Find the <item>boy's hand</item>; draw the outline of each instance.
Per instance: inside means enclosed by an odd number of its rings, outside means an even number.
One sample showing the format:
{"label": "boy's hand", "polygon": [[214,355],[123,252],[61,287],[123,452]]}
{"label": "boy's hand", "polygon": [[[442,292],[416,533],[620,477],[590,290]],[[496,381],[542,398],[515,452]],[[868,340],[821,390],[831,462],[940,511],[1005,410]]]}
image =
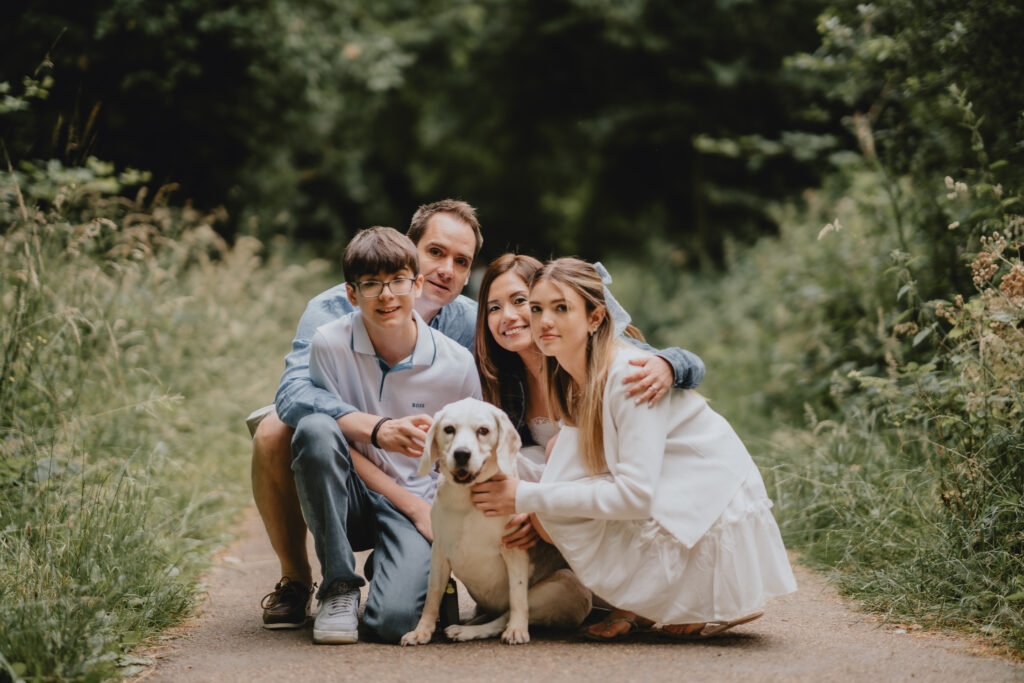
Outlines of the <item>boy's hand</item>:
{"label": "boy's hand", "polygon": [[433,541],[431,518],[431,504],[416,496],[416,501],[410,504],[409,509],[403,511],[414,524],[416,528],[427,541],[432,543]]}
{"label": "boy's hand", "polygon": [[631,359],[629,363],[641,369],[623,379],[623,384],[628,386],[627,391],[627,396],[636,397],[636,404],[647,402],[649,405],[653,405],[671,389],[675,380],[672,367],[667,361],[658,356],[651,355],[647,357]]}
{"label": "boy's hand", "polygon": [[425,436],[432,422],[432,417],[425,414],[391,419],[383,423],[377,433],[377,443],[385,450],[398,453],[412,457],[418,457],[422,456],[425,440]]}

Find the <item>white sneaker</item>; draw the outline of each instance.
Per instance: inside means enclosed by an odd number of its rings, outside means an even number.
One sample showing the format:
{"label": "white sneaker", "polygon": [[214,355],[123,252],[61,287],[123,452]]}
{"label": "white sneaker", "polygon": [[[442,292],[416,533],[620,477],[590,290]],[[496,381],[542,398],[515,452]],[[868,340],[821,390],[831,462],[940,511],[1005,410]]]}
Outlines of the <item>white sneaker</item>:
{"label": "white sneaker", "polygon": [[360,599],[360,589],[346,591],[330,594],[320,603],[313,630],[313,643],[347,644],[358,642],[358,611]]}

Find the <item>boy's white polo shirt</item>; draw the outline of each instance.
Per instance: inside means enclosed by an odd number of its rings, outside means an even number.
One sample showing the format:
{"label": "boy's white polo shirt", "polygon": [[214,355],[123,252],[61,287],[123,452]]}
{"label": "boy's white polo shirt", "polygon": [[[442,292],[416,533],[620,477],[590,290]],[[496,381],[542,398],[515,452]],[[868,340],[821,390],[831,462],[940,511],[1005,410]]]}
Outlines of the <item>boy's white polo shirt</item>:
{"label": "boy's white polo shirt", "polygon": [[[433,415],[448,403],[468,397],[481,398],[482,394],[472,355],[461,345],[428,326],[417,313],[413,312],[417,327],[417,340],[412,355],[389,368],[376,352],[368,334],[360,311],[357,310],[316,329],[312,341],[310,363],[310,376],[315,384],[330,391],[362,412],[395,418],[421,414]],[[436,489],[437,472],[421,477],[415,474],[421,460],[374,447],[369,442],[355,442],[351,444],[403,487],[431,502]]]}

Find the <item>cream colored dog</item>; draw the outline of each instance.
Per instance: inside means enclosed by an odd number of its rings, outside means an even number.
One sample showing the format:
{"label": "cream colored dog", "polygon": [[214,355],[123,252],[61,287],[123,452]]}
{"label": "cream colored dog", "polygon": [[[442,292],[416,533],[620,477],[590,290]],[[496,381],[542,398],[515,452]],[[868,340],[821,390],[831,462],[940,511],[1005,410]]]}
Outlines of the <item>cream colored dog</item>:
{"label": "cream colored dog", "polygon": [[471,504],[469,487],[499,474],[516,475],[516,457],[522,441],[505,412],[487,403],[469,398],[445,406],[435,415],[427,437],[419,473],[426,474],[437,460],[441,476],[430,516],[434,535],[427,595],[423,612],[416,628],[401,638],[402,645],[426,644],[432,638],[443,592],[453,571],[483,611],[502,615],[482,625],[449,625],[444,631],[451,640],[463,641],[501,636],[503,643],[518,644],[529,642],[528,624],[573,629],[579,627],[591,609],[591,592],[581,585],[554,546],[542,542],[527,550],[505,548],[501,542],[509,516],[487,517]]}

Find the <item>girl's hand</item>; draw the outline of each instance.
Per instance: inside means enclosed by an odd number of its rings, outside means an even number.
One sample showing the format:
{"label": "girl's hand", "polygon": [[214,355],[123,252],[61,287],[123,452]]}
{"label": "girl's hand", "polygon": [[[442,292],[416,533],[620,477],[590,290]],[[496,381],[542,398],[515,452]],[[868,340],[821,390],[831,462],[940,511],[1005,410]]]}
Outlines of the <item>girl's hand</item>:
{"label": "girl's hand", "polygon": [[674,375],[671,365],[665,360],[658,356],[651,355],[644,358],[630,359],[629,364],[642,368],[623,379],[623,384],[628,385],[627,396],[636,397],[636,404],[647,402],[651,407],[661,399],[674,384]]}
{"label": "girl's hand", "polygon": [[532,524],[531,516],[528,512],[515,515],[511,518],[506,526],[506,532],[503,538],[503,543],[506,548],[516,548],[527,549],[535,545],[541,539],[539,534]]}
{"label": "girl's hand", "polygon": [[471,502],[487,516],[515,515],[515,494],[520,479],[499,474],[487,481],[473,486],[471,490]]}

